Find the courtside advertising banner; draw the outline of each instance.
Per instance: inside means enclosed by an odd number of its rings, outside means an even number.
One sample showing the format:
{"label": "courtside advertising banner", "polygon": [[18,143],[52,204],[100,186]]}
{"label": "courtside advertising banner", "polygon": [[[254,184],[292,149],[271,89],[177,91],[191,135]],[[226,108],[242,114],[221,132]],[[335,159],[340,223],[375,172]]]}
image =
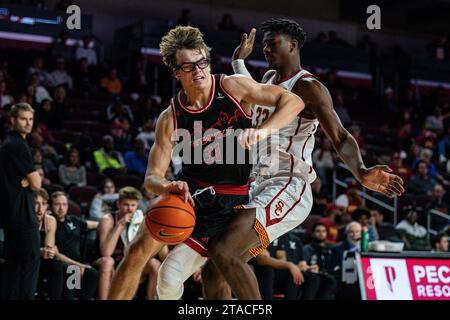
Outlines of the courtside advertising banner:
{"label": "courtside advertising banner", "polygon": [[450,259],[446,259],[420,258],[416,257],[412,258],[405,257],[391,258],[363,256],[357,255],[358,276],[363,300],[450,300]]}

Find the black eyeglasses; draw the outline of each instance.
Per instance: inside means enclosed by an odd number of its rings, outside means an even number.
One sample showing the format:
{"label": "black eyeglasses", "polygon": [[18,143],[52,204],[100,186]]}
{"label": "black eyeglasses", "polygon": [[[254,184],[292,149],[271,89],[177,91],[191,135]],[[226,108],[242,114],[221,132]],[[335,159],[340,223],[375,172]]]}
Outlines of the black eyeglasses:
{"label": "black eyeglasses", "polygon": [[206,58],[203,58],[196,62],[186,62],[180,65],[175,66],[175,70],[180,70],[180,69],[185,72],[190,72],[194,71],[196,66],[200,69],[202,70],[206,68],[210,65],[210,59]]}

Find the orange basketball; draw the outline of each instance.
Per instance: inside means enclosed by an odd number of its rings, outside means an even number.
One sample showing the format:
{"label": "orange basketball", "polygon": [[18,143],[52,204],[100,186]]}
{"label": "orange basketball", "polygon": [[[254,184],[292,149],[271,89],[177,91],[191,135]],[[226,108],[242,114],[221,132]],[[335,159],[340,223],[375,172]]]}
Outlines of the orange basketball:
{"label": "orange basketball", "polygon": [[158,196],[151,204],[147,210],[146,217],[146,224],[150,232],[155,239],[167,244],[177,244],[186,240],[191,234],[195,225],[195,215],[194,208],[189,203],[184,201],[180,196],[173,194]]}

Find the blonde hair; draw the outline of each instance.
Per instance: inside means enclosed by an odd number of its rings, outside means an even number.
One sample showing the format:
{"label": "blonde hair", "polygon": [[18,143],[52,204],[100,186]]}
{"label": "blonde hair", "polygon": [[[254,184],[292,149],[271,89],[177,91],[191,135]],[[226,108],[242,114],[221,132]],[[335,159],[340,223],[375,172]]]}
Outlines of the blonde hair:
{"label": "blonde hair", "polygon": [[170,30],[162,39],[160,43],[160,51],[163,57],[163,61],[165,65],[172,69],[177,66],[176,61],[176,55],[179,50],[186,49],[196,49],[200,51],[203,49],[205,52],[208,59],[210,55],[211,48],[206,45],[203,39],[203,35],[201,31],[197,28],[188,26],[179,26],[175,28]]}
{"label": "blonde hair", "polygon": [[17,118],[20,111],[28,112],[32,112],[34,114],[35,111],[34,110],[29,103],[18,103],[14,105],[13,106],[10,113],[11,117]]}
{"label": "blonde hair", "polygon": [[126,199],[131,199],[136,200],[138,201],[142,199],[142,195],[141,195],[140,191],[133,187],[125,187],[121,189],[120,189],[118,194],[119,196],[118,200],[119,202]]}

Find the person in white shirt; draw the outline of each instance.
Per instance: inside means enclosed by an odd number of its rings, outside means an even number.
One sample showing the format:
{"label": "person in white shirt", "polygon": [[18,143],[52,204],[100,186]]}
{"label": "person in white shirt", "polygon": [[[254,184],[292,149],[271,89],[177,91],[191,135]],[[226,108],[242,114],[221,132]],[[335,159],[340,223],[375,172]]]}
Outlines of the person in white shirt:
{"label": "person in white shirt", "polygon": [[87,36],[83,38],[83,45],[82,47],[78,47],[75,52],[75,56],[76,60],[79,60],[84,57],[88,60],[88,64],[91,65],[96,65],[98,64],[97,59],[97,54],[94,48],[94,43],[92,37],[88,36]]}
{"label": "person in white shirt", "polygon": [[66,88],[72,89],[73,87],[73,79],[65,69],[65,62],[63,58],[60,58],[56,60],[56,69],[50,74],[53,88],[54,87],[56,87],[60,85],[64,85],[68,87]]}

